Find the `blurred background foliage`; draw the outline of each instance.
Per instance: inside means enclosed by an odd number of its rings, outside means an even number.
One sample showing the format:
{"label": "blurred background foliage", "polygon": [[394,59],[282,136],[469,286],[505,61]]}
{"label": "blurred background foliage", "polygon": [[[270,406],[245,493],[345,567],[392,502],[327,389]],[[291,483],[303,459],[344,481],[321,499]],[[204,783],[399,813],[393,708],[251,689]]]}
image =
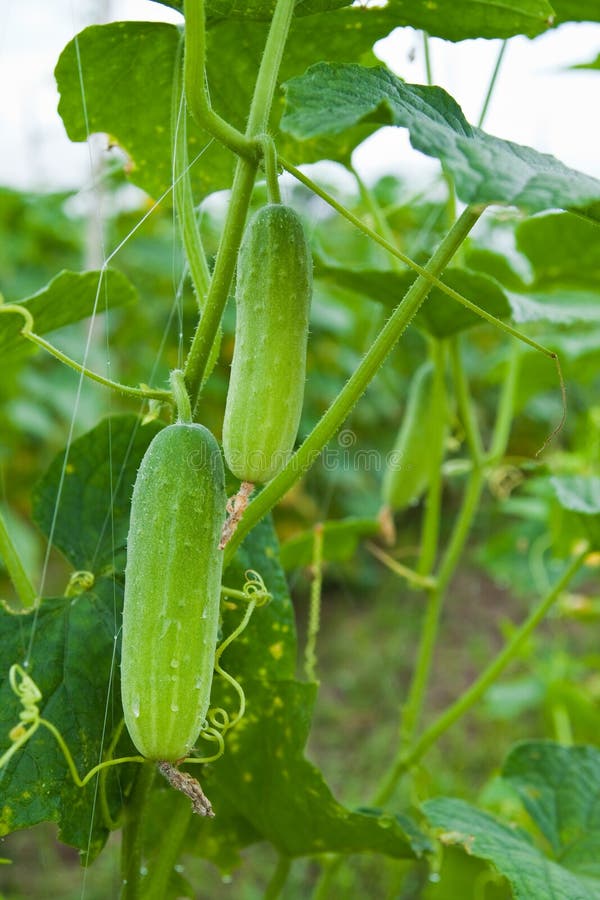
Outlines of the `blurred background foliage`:
{"label": "blurred background foliage", "polygon": [[[420,319],[409,329],[326,454],[278,507],[275,517],[302,635],[305,628],[310,580],[307,553],[314,522],[349,520],[331,540],[325,571],[318,668],[321,684],[309,750],[336,794],[351,807],[371,794],[389,757],[412,664],[423,600],[374,557],[367,542],[374,539],[385,455],[392,449],[412,375],[425,356],[429,337]],[[432,718],[466,687],[561,569],[561,557],[572,548],[573,526],[555,506],[548,479],[553,473],[600,474],[600,321],[590,302],[586,314],[545,316],[526,325],[528,332],[560,354],[567,387],[569,416],[541,458],[535,455],[561,419],[561,393],[554,365],[542,356],[524,348],[517,412],[506,457],[491,471],[474,532],[445,613],[427,715]],[[102,180],[104,214],[102,246],[95,245],[84,195],[0,192],[0,291],[8,303],[38,292],[60,269],[82,270],[125,241],[110,264],[127,275],[139,291],[139,303],[96,317],[86,365],[127,383],[165,386],[169,370],[181,362],[195,323],[196,302],[184,271],[177,228],[171,209],[155,209],[130,238],[151,204],[108,169]],[[534,737],[598,744],[600,713],[600,655],[596,636],[600,607],[600,586],[587,575],[562,602],[483,703],[439,742],[413,784],[419,800],[441,792],[476,800],[492,811],[514,810],[514,800],[491,779],[512,741]],[[65,442],[76,403],[80,377],[41,352],[15,354],[0,380],[2,505],[31,571],[39,574],[45,547],[30,521],[30,489]],[[600,230],[567,214],[550,214],[525,221],[513,210],[492,210],[460,253],[459,266],[491,276],[505,292],[533,297],[563,310],[589,299],[600,272]],[[373,298],[330,278],[316,278],[311,324],[306,398],[300,434],[307,434],[342,387],[400,296]],[[386,220],[398,247],[418,260],[426,258],[446,230],[450,211],[443,180],[423,196],[395,177],[385,175],[366,191],[333,166],[321,171],[338,199],[374,228],[374,211]],[[398,861],[355,857],[342,873],[338,896],[455,898],[509,896],[506,887],[481,862],[448,848],[430,885],[423,884],[428,873]],[[81,879],[75,852],[54,844],[52,828],[42,827],[5,839],[2,854],[20,863],[0,869],[0,886],[5,898],[80,897]],[[387,254],[303,189],[285,181],[284,198],[303,212],[317,260],[330,260],[349,270],[392,269]],[[484,436],[490,433],[510,348],[507,337],[483,322],[467,329],[460,338]],[[259,847],[247,851],[248,866],[228,882],[207,864],[186,860],[186,876],[202,867],[200,897],[260,898],[273,864],[272,851]],[[232,305],[227,309],[219,361],[203,395],[202,420],[219,436],[234,338]],[[445,469],[443,531],[448,532],[459,502],[464,475],[464,434],[455,420],[448,437]],[[136,405],[87,382],[82,384],[74,434],[82,434],[110,412],[139,410]],[[119,877],[114,846],[87,873],[86,899],[115,896]],[[422,509],[417,505],[397,517],[398,538],[392,556],[410,565],[418,545]],[[209,255],[215,252],[222,222],[223,200],[217,195],[201,208],[200,219]],[[80,360],[90,325],[80,322],[50,336],[63,350]],[[306,897],[317,867],[310,862],[297,862],[283,897]],[[68,576],[62,559],[53,556],[48,585],[61,594]],[[1,579],[0,595],[15,603],[8,578]],[[264,199],[259,185],[255,204]]]}

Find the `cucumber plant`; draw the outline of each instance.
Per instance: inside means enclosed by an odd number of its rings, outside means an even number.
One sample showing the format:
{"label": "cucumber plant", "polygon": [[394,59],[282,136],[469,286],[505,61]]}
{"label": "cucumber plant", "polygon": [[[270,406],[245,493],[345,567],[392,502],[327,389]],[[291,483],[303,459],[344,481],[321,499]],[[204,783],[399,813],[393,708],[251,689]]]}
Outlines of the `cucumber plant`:
{"label": "cucumber plant", "polygon": [[395,511],[400,511],[419,500],[425,492],[434,472],[440,468],[443,444],[448,422],[448,412],[442,373],[436,379],[436,370],[432,363],[426,362],[418,369],[409,387],[404,417],[396,439],[389,464],[383,479],[382,492],[384,503]]}
{"label": "cucumber plant", "polygon": [[302,223],[297,213],[289,206],[273,203],[261,208],[249,222],[241,246],[237,265],[235,346],[223,425],[223,446],[227,463],[231,471],[243,482],[263,483],[272,479],[289,460],[295,443],[303,404],[310,302],[312,289],[312,260]]}
{"label": "cucumber plant", "polygon": [[199,424],[182,422],[167,426],[152,441],[142,461],[133,492],[125,578],[122,643],[121,686],[125,724],[138,751],[146,758],[174,762],[189,756],[207,717],[219,623],[222,559],[218,546],[225,513],[224,475],[219,447],[210,432]]}
{"label": "cucumber plant", "polygon": [[[66,448],[34,491],[33,515],[49,543],[40,580],[31,575],[10,521],[0,515],[0,554],[24,609],[18,615],[4,608],[0,834],[50,819],[90,863],[113,830],[122,829],[120,893],[124,899],[217,895],[221,887],[183,876],[182,856],[214,861],[227,874],[255,842],[268,842],[278,854],[272,874],[247,875],[239,890],[266,896],[431,895],[437,879],[448,896],[484,893],[491,877],[502,897],[593,896],[599,890],[588,845],[578,848],[587,874],[563,851],[564,834],[576,834],[585,810],[562,810],[555,772],[572,772],[574,798],[582,795],[574,761],[584,756],[590,783],[600,783],[600,763],[593,749],[567,746],[589,735],[573,711],[594,694],[586,681],[576,699],[546,691],[552,727],[536,726],[535,737],[555,737],[556,744],[520,744],[502,769],[545,836],[542,849],[508,826],[526,819],[489,795],[475,808],[470,774],[499,766],[497,729],[483,761],[471,745],[464,779],[455,740],[465,715],[477,730],[491,691],[515,659],[528,666],[534,631],[563,598],[572,583],[582,592],[600,547],[597,453],[559,454],[566,400],[559,353],[579,410],[593,397],[598,324],[589,292],[596,279],[599,182],[548,157],[480,130],[507,45],[503,43],[478,127],[471,126],[453,97],[431,83],[410,85],[382,66],[364,66],[376,41],[398,26],[411,25],[444,39],[534,37],[569,12],[544,0],[475,15],[467,2],[452,10],[280,0],[241,5],[182,0],[183,27],[141,22],[111,23],[85,30],[65,48],[57,67],[61,117],[74,141],[105,132],[131,156],[127,176],[155,198],[96,273],[59,275],[41,293],[0,303],[0,345],[19,368],[30,363],[22,348],[33,344],[78,374],[77,399],[89,380],[144,408],[133,417],[112,416],[76,440],[76,398]],[[320,674],[326,688],[333,679],[319,625],[335,637],[329,591],[341,565],[357,591],[369,591],[380,572],[358,547],[368,534],[374,557],[392,573],[382,596],[408,589],[421,595],[419,608],[394,602],[394,625],[377,636],[377,713],[364,730],[380,734],[371,785],[361,786],[370,811],[355,811],[336,801],[318,770],[303,757]],[[469,687],[449,675],[443,691],[431,691],[436,657],[447,663],[440,633],[455,574],[483,530],[487,541],[505,510],[525,518],[523,534],[538,597],[494,652],[469,659]],[[137,230],[172,200],[186,261],[180,279],[162,343],[143,310],[127,311],[133,289],[108,263],[125,261]],[[364,183],[350,159],[356,146],[381,125],[408,129],[414,148],[441,161],[445,201],[401,203]],[[102,375],[91,337],[76,360],[44,335],[98,313],[104,299],[107,311],[122,305],[123,340],[157,363],[147,372],[129,349],[120,359],[138,386]],[[340,491],[320,461],[351,414],[361,442],[379,453],[377,470],[355,473],[340,437]],[[303,682],[298,678],[294,616],[282,566],[309,569],[310,595]],[[356,181],[358,200],[344,199],[299,165],[331,159]],[[381,667],[388,632],[398,643],[392,658],[408,661],[399,676],[402,709],[386,710]],[[59,581],[50,547],[58,548],[72,567],[64,597],[47,597],[47,579]],[[550,796],[570,827],[551,834],[534,798]],[[384,551],[377,516],[380,497],[399,528]],[[203,199],[225,188],[230,191],[222,223]],[[285,545],[280,549],[269,515],[288,494],[278,520]],[[366,877],[352,860],[358,850],[372,858]],[[480,555],[495,574],[505,550]],[[156,774],[189,797],[202,822]],[[488,636],[464,634],[465,654]],[[314,225],[315,265],[302,220]],[[530,481],[532,490],[511,503],[511,490]],[[395,447],[391,445],[399,407],[405,408]],[[470,801],[434,797],[451,789]],[[517,856],[527,861],[525,877],[511,863]],[[518,574],[517,547],[505,568]],[[506,740],[525,736],[513,722]],[[185,303],[188,272],[195,302]],[[192,775],[199,769],[211,802]],[[516,250],[504,256],[507,230]],[[106,345],[120,346],[109,326]],[[316,301],[308,335],[314,276]]]}

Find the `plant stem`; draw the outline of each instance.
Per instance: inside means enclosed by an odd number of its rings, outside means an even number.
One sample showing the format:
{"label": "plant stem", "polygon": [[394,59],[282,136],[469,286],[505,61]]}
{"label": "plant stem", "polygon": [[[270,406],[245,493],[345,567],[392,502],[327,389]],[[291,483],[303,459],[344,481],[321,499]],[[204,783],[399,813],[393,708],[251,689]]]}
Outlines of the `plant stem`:
{"label": "plant stem", "polygon": [[460,339],[456,337],[451,342],[451,357],[453,378],[459,414],[461,419],[470,453],[475,465],[481,465],[484,458],[484,453],[480,430],[475,413],[475,408],[471,399],[469,387],[462,360]]}
{"label": "plant stem", "polygon": [[188,107],[199,125],[227,147],[240,156],[254,159],[258,158],[256,144],[216,113],[211,105],[206,79],[206,34],[204,0],[184,0],[185,32],[186,30],[184,66],[185,89]]}
{"label": "plant stem", "polygon": [[340,868],[344,860],[344,856],[340,854],[331,855],[323,860],[322,865],[321,873],[312,895],[312,900],[327,900],[336,894],[332,889],[333,882],[335,875]]}
{"label": "plant stem", "polygon": [[267,132],[269,118],[281,63],[293,15],[295,0],[277,0],[276,6],[264,50],[257,78],[248,120],[247,136],[255,138]]}
{"label": "plant stem", "polygon": [[317,664],[316,643],[320,625],[323,559],[323,542],[324,532],[322,523],[318,523],[313,528],[313,553],[311,570],[312,580],[310,594],[310,603],[304,666],[306,678],[310,681],[317,681],[316,668]]}
{"label": "plant stem", "polygon": [[514,406],[520,371],[521,359],[521,351],[519,345],[513,343],[507,371],[504,380],[489,452],[489,456],[495,460],[501,459],[506,452],[514,414]]}
{"label": "plant stem", "polygon": [[192,282],[200,311],[202,309],[210,281],[210,272],[196,216],[189,165],[187,138],[187,114],[185,96],[181,91],[180,79],[177,78],[174,85],[172,126],[173,136],[173,177],[175,205],[180,225],[182,239]]}
{"label": "plant stem", "polygon": [[[477,510],[483,484],[483,471],[479,468],[475,468],[470,475],[460,512],[454,527],[448,548],[440,566],[435,587],[430,591],[415,666],[407,700],[402,712],[401,735],[399,754],[403,755],[412,741],[420,719],[430,676],[443,606],[447,587],[459,561]],[[397,782],[390,777],[384,779],[385,789],[384,795],[380,790],[377,794],[377,803],[386,802]],[[395,763],[391,772],[395,772]]]}
{"label": "plant stem", "polygon": [[[231,195],[231,199],[203,312],[194,336],[185,366],[185,375],[193,405],[197,407],[199,393],[207,371],[211,351],[229,292],[258,166],[257,159],[240,158],[237,163]],[[246,135],[250,138],[256,138],[266,131],[280,64],[293,13],[294,0],[278,0],[270,28],[258,74],[250,110]],[[197,5],[199,0],[186,0],[186,10],[188,4]]]}
{"label": "plant stem", "polygon": [[[357,170],[350,164],[349,170],[355,179],[362,199],[365,204],[371,213],[377,229],[380,234],[390,245],[395,246],[395,237],[383,210],[371,190],[362,179]],[[392,256],[392,265],[396,270],[400,270],[401,266],[401,262],[396,256]]]}
{"label": "plant stem", "polygon": [[71,358],[40,336],[32,332],[23,330],[23,337],[45,350],[65,365],[70,368],[93,381],[118,393],[138,399],[148,400],[153,399],[172,404],[173,400],[170,391],[150,388],[136,388],[113,381],[87,368]]}
{"label": "plant stem", "polygon": [[268,199],[270,203],[281,204],[281,195],[278,178],[277,159],[277,153],[275,143],[270,135],[264,135],[262,139],[263,155],[263,164],[265,172]]}
{"label": "plant stem", "polygon": [[5,519],[0,510],[0,555],[19,598],[24,607],[32,607],[36,605],[37,596],[35,590],[28,577],[15,545],[9,533]]}
{"label": "plant stem", "polygon": [[186,387],[183,372],[182,370],[176,369],[170,373],[170,381],[173,395],[177,411],[177,421],[181,423],[192,424],[192,414],[190,400]]}
{"label": "plant stem", "polygon": [[212,346],[217,334],[233,276],[237,256],[252,192],[257,166],[241,158],[237,164],[228,211],[204,308],[189,351],[184,370],[189,392],[195,406],[207,372]]}
{"label": "plant stem", "polygon": [[478,120],[477,127],[482,128],[496,84],[502,63],[508,43],[508,42],[505,38],[502,43],[491,78],[481,112]]}
{"label": "plant stem", "polygon": [[168,885],[173,870],[179,859],[181,850],[192,815],[192,808],[189,802],[181,798],[172,816],[163,832],[153,865],[150,870],[146,880],[148,886],[144,890],[143,896],[144,900],[161,900],[168,896]]}
{"label": "plant stem", "polygon": [[[517,339],[553,360],[557,361],[557,354],[486,311],[472,302],[440,280],[438,276],[417,263],[380,235],[365,224],[331,195],[285,159],[279,154],[279,161],[283,168],[361,231],[414,271],[427,280],[445,294],[503,332]],[[484,207],[479,207],[480,213]]]}
{"label": "plant stem", "polygon": [[442,485],[442,468],[445,446],[447,401],[445,379],[445,363],[446,359],[445,346],[442,342],[435,341],[432,346],[432,355],[435,369],[434,380],[432,387],[433,397],[431,401],[442,419],[438,424],[438,428],[435,438],[435,446],[429,448],[431,455],[431,479],[428,487],[422,528],[421,547],[417,571],[423,577],[431,574],[438,551],[441,509]]}
{"label": "plant stem", "polygon": [[367,542],[366,548],[390,570],[400,577],[405,579],[411,586],[418,590],[431,589],[435,586],[435,579],[417,573],[400,563],[376,545]]}
{"label": "plant stem", "polygon": [[427,32],[422,32],[426,78],[427,85],[432,86],[433,84],[433,77],[431,60],[429,36]]}
{"label": "plant stem", "polygon": [[141,768],[135,781],[130,801],[126,810],[121,849],[122,900],[141,900],[141,876],[143,841],[144,810],[155,775],[155,767],[153,763],[147,762]]}
{"label": "plant stem", "polygon": [[[429,278],[419,277],[413,283],[400,303],[347,383],[301,446],[282,470],[249,505],[236,532],[225,548],[225,566],[230,561],[244,537],[254,526],[302,476],[311,465],[341,425],[382,365],[390,352],[426,298],[431,288]],[[468,207],[441,243],[427,265],[427,273],[441,273],[482,213],[481,207],[473,208]]]}
{"label": "plant stem", "polygon": [[285,884],[291,867],[291,859],[280,854],[277,865],[269,882],[265,890],[263,900],[278,900]]}
{"label": "plant stem", "polygon": [[[567,567],[563,574],[553,588],[535,608],[521,626],[516,630],[500,652],[475,681],[455,702],[430,725],[407,754],[397,760],[390,777],[395,783],[399,777],[419,760],[436,740],[474,705],[490,687],[510,662],[514,660],[521,647],[544,618],[562,592],[582,566],[590,549],[586,546]],[[380,792],[383,802],[390,794],[384,787]]]}

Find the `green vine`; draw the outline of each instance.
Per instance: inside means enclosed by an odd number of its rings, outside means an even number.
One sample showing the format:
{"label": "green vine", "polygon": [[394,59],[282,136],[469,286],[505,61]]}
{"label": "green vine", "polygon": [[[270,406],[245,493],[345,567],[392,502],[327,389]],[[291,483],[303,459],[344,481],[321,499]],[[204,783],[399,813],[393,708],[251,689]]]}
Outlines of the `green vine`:
{"label": "green vine", "polygon": [[[228,211],[205,304],[184,368],[186,380],[195,411],[197,407],[199,394],[207,373],[211,350],[218,330],[232,280],[258,166],[258,158],[254,155],[249,158],[241,156],[237,163]],[[266,131],[282,56],[292,19],[294,0],[278,0],[270,28],[257,78],[248,120],[246,139],[257,141]],[[205,85],[204,50],[204,20],[198,9],[203,4],[198,0],[186,0],[186,15],[189,7],[193,9],[193,15],[187,22],[188,31],[187,44],[194,45],[197,41],[201,48],[198,57],[189,62],[189,55],[186,55],[186,95],[191,109],[194,103],[188,93],[191,83]]]}
{"label": "green vine", "polygon": [[[392,315],[353,374],[308,437],[282,470],[249,505],[235,533],[225,548],[225,565],[230,561],[244,537],[254,526],[306,472],[345,420],[426,298],[431,289],[429,277],[419,276]],[[482,213],[482,207],[466,209],[433,255],[426,268],[427,274],[440,275]]]}

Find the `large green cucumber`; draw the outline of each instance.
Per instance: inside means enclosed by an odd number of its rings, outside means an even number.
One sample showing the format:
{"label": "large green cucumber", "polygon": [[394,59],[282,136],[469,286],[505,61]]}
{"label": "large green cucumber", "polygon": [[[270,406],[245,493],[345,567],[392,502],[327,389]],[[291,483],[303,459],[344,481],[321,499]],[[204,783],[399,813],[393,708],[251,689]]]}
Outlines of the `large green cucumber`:
{"label": "large green cucumber", "polygon": [[405,414],[399,430],[394,448],[389,458],[383,481],[382,492],[384,503],[395,511],[399,511],[418,501],[429,485],[435,467],[441,464],[448,417],[446,392],[443,375],[428,361],[418,369],[411,382]]}
{"label": "large green cucumber", "polygon": [[226,502],[223,464],[217,442],[207,429],[197,424],[172,424],[161,431],[152,441],[140,465],[134,487],[128,540],[122,638],[121,682],[124,717],[130,735],[140,754],[150,759],[175,761],[187,756],[198,738],[209,705],[218,627],[223,553],[218,547],[225,514]]}
{"label": "large green cucumber", "polygon": [[297,434],[304,394],[309,313],[312,288],[312,263],[310,250],[300,218],[292,208],[281,204],[269,204],[260,209],[249,222],[244,235],[238,260],[236,291],[237,316],[234,353],[224,421],[223,444],[227,464],[233,473],[243,481],[266,482],[275,476],[289,459]]}

